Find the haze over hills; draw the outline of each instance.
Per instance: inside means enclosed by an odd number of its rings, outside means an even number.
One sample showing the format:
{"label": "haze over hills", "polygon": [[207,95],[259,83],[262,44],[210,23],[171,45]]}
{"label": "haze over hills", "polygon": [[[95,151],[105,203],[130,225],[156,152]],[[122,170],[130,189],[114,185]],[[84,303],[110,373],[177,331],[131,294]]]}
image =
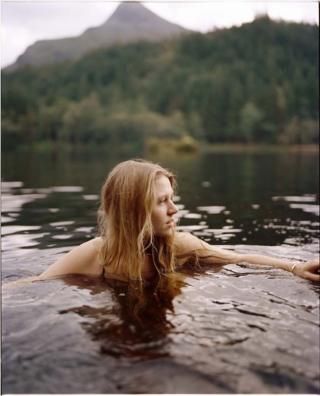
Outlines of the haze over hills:
{"label": "haze over hills", "polygon": [[107,48],[119,44],[125,44],[138,41],[159,41],[181,35],[190,31],[176,24],[169,22],[158,16],[138,2],[122,2],[108,20],[100,26],[87,29],[84,33],[79,36],[61,39],[43,40],[37,42],[28,47],[24,53],[18,57],[17,61],[6,68],[7,71],[15,70],[25,65],[38,66],[61,62],[67,60],[77,60],[87,53],[96,49],[103,48]]}

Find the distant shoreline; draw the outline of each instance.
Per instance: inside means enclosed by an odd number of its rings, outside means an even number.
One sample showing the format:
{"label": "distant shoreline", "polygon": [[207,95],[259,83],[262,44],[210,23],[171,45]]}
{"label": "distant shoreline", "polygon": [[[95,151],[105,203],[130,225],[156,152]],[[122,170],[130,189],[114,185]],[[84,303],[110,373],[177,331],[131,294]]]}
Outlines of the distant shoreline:
{"label": "distant shoreline", "polygon": [[220,143],[214,144],[208,144],[201,146],[201,151],[206,152],[261,152],[283,152],[283,151],[295,153],[299,152],[306,153],[319,153],[319,144],[306,144],[296,145],[298,144],[291,145],[269,144],[251,144],[233,143],[235,144],[227,143],[226,144]]}
{"label": "distant shoreline", "polygon": [[[285,153],[319,154],[319,144],[284,145],[276,144],[255,144],[233,143],[216,143],[196,142],[192,150],[186,149],[179,147],[179,139],[162,139],[156,141],[156,147],[148,147],[148,143],[141,149],[145,154],[149,153],[175,153],[195,155],[201,153]],[[68,143],[67,144],[42,142],[34,142],[30,144],[23,144],[13,148],[7,149],[3,149],[2,152],[28,151],[28,150],[44,152],[59,151],[65,152],[81,150],[86,152],[92,150],[107,150],[110,146],[107,144],[101,145],[93,143],[89,144],[77,144],[73,145]],[[129,152],[135,148],[129,144],[125,144],[118,147],[120,151],[124,150]]]}

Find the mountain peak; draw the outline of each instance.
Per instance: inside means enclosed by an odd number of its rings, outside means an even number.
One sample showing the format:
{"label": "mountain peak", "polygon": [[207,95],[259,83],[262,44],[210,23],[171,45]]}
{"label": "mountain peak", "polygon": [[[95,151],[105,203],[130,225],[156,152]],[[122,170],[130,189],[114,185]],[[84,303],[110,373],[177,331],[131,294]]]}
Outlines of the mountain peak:
{"label": "mountain peak", "polygon": [[20,56],[15,64],[6,69],[12,70],[25,65],[37,66],[65,61],[66,60],[77,60],[89,52],[101,48],[106,48],[114,45],[125,44],[138,41],[151,41],[155,42],[179,36],[190,31],[181,27],[162,18],[155,14],[139,2],[128,2],[120,2],[120,4],[106,22],[99,26],[89,28],[80,36],[61,39],[45,40],[39,41],[28,47],[26,51]]}
{"label": "mountain peak", "polygon": [[147,18],[154,17],[159,18],[159,17],[140,3],[136,1],[134,2],[125,1],[120,3],[120,4],[116,9],[107,22],[118,22],[131,23],[136,22],[134,23],[144,22]]}

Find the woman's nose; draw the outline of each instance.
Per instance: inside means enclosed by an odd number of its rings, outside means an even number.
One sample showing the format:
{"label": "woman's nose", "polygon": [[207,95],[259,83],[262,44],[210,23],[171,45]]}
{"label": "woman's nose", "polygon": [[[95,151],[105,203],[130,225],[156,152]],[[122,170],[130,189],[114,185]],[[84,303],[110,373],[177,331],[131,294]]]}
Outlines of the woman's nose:
{"label": "woman's nose", "polygon": [[168,209],[170,209],[167,211],[171,214],[169,215],[173,215],[178,212],[178,210],[176,206],[173,201],[170,201],[170,205]]}

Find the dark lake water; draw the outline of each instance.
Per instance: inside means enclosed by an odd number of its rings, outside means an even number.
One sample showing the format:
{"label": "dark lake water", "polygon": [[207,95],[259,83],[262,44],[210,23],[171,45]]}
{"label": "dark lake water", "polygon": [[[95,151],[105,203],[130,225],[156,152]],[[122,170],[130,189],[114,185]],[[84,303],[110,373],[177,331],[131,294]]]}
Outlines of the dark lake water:
{"label": "dark lake water", "polygon": [[[137,286],[73,276],[64,279],[4,288],[2,304],[3,337],[2,350],[2,386],[5,393],[319,393],[319,285],[296,277],[285,271],[230,265],[218,272],[209,267],[198,273],[190,270],[142,290]],[[187,230],[213,244],[242,252],[264,253],[286,258],[311,259],[319,254],[319,173],[318,154],[310,152],[283,152],[276,150],[205,152],[194,154],[161,153],[151,154],[117,152],[101,148],[63,152],[12,152],[2,154],[2,278],[4,283],[39,273],[71,247],[94,237],[96,232],[96,212],[99,202],[99,191],[108,171],[119,161],[138,156],[143,156],[171,169],[178,177],[178,190],[175,198],[179,208],[180,229]]]}

